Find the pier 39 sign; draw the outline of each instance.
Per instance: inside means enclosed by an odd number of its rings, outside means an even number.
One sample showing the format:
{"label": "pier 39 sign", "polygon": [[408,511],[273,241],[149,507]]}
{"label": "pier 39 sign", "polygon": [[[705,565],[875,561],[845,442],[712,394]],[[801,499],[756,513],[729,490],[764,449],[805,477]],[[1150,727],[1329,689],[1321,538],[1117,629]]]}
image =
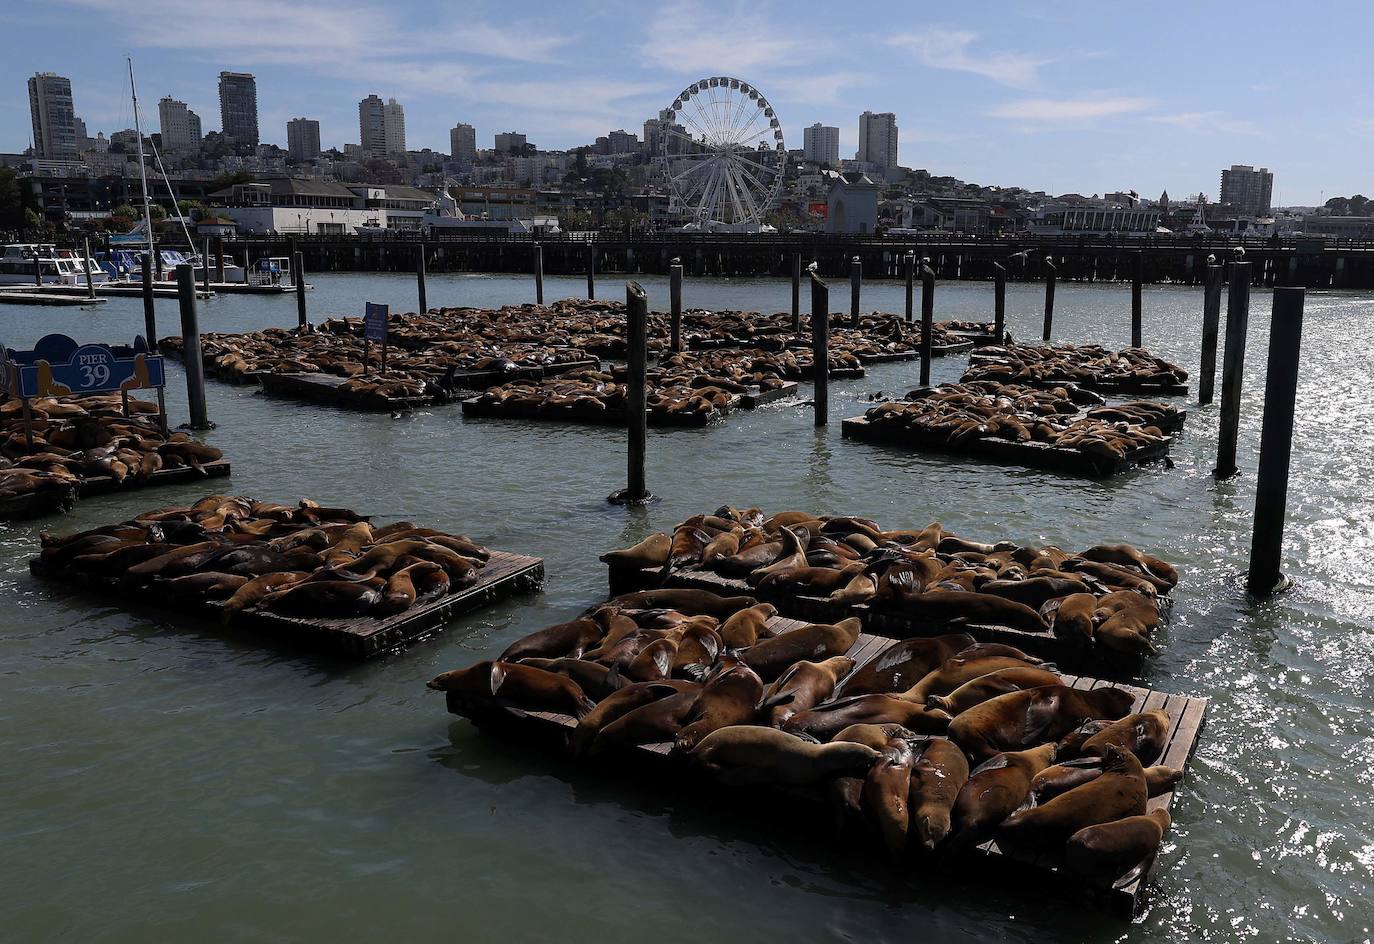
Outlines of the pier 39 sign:
{"label": "pier 39 sign", "polygon": [[117,347],[96,343],[81,344],[64,335],[49,335],[40,340],[33,351],[5,350],[5,385],[11,394],[24,398],[103,393],[163,387],[165,382],[163,357],[147,351],[146,342],[140,337],[129,347]]}

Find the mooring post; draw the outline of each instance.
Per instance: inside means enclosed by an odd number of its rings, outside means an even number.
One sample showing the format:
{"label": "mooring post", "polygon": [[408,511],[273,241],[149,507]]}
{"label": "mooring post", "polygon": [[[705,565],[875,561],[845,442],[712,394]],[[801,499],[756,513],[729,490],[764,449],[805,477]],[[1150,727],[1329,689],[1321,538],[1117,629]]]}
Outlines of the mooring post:
{"label": "mooring post", "polygon": [[217,236],[214,240],[216,276],[214,280],[222,285],[225,281],[225,275],[224,252],[223,238]]}
{"label": "mooring post", "polygon": [[539,306],[544,304],[544,272],[542,244],[534,243],[534,273],[536,293],[536,302]]}
{"label": "mooring post", "polygon": [[151,254],[144,252],[141,257],[142,296],[144,312],[146,339],[150,349],[156,349],[157,342],[152,263]]}
{"label": "mooring post", "polygon": [[1201,362],[1198,384],[1199,391],[1198,398],[1199,406],[1213,403],[1217,351],[1223,266],[1211,262],[1214,257],[1210,256],[1206,268],[1203,307]]}
{"label": "mooring post", "polygon": [[416,259],[416,270],[419,313],[423,314],[428,311],[427,299],[425,247],[422,241],[417,250]]}
{"label": "mooring post", "polygon": [[294,256],[293,263],[297,312],[298,318],[298,326],[302,329],[307,328],[308,322],[306,300],[306,290],[304,258],[303,252],[297,251]]}
{"label": "mooring post", "polygon": [[1143,311],[1142,306],[1143,262],[1143,252],[1134,252],[1132,284],[1131,309],[1131,346],[1139,349],[1143,345],[1142,330]]}
{"label": "mooring post", "polygon": [[196,306],[196,288],[194,267],[188,263],[176,267],[183,347],[183,364],[187,378],[188,402],[190,414],[190,428],[200,430],[213,428],[207,416],[204,370]]}
{"label": "mooring post", "polygon": [[93,264],[91,255],[89,237],[83,238],[84,256],[83,264],[86,275],[87,298],[94,299],[96,296],[91,269]]}
{"label": "mooring post", "polygon": [[792,320],[792,333],[800,333],[800,293],[802,266],[802,253],[796,251],[793,255],[791,308]]}
{"label": "mooring post", "polygon": [[828,369],[829,365],[828,348],[829,312],[828,288],[813,269],[811,273],[812,305],[811,322],[812,330],[814,423],[818,427],[828,424]]}
{"label": "mooring post", "polygon": [[922,259],[921,265],[922,285],[920,357],[920,385],[924,387],[930,384],[933,337],[935,274],[930,267],[928,259]]}
{"label": "mooring post", "polygon": [[1269,351],[1253,523],[1251,555],[1247,585],[1249,592],[1257,596],[1268,595],[1286,588],[1288,584],[1280,570],[1295,412],[1305,289],[1298,287],[1274,288]]}
{"label": "mooring post", "polygon": [[1223,355],[1222,383],[1217,463],[1213,473],[1216,478],[1227,478],[1237,473],[1236,457],[1250,296],[1251,263],[1236,261],[1231,264],[1228,298],[1225,348]]}
{"label": "mooring post", "polygon": [[589,241],[588,245],[587,264],[587,296],[588,300],[595,300],[595,287],[594,283],[595,267],[595,247],[593,243]]}
{"label": "mooring post", "polygon": [[33,269],[35,285],[42,286],[42,279],[41,260],[36,249],[33,264]]}
{"label": "mooring post", "polygon": [[995,343],[1000,345],[1004,342],[1005,330],[1006,268],[1000,263],[994,262],[994,333]]}
{"label": "mooring post", "polygon": [[909,325],[913,320],[913,310],[914,280],[916,264],[916,257],[914,252],[909,252],[904,256],[905,272],[905,320]]}
{"label": "mooring post", "polygon": [[648,300],[644,289],[636,282],[626,282],[627,342],[626,412],[628,432],[628,479],[626,488],[611,495],[607,500],[617,504],[642,504],[652,499],[646,484],[645,468],[647,429],[647,406],[646,385]]}
{"label": "mooring post", "polygon": [[680,258],[674,257],[670,266],[670,281],[671,351],[680,353],[682,349],[681,329],[682,319],[682,303],[681,294],[682,290],[683,268]]}
{"label": "mooring post", "polygon": [[1054,298],[1056,275],[1056,269],[1052,257],[1046,257],[1046,264],[1047,271],[1046,275],[1043,328],[1043,341],[1047,343],[1051,340],[1052,332]]}
{"label": "mooring post", "polygon": [[201,271],[202,275],[202,289],[207,295],[210,291],[210,272],[209,259],[210,241],[208,237],[204,240],[203,246]]}
{"label": "mooring post", "polygon": [[851,327],[859,328],[860,322],[861,269],[861,260],[858,255],[854,255],[851,260],[850,274],[851,288]]}

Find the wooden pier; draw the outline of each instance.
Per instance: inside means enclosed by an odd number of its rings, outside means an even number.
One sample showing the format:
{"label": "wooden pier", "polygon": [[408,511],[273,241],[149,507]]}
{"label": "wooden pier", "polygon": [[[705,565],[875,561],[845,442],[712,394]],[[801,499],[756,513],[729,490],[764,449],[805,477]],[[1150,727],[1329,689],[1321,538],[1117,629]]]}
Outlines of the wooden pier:
{"label": "wooden pier", "polygon": [[75,489],[47,490],[20,495],[0,501],[0,520],[27,520],[71,510],[77,499],[197,481],[207,477],[224,477],[231,474],[231,463],[227,458],[201,464],[199,469],[188,466],[161,469],[142,479],[132,475],[121,482],[109,476],[80,477]]}
{"label": "wooden pier", "polygon": [[[918,862],[910,868],[958,869],[963,874],[981,879],[995,869],[1029,891],[1042,890],[1093,904],[1127,920],[1139,912],[1146,901],[1148,885],[1160,866],[1156,855],[1133,881],[1095,887],[1077,877],[1064,881],[1062,856],[1055,854],[1034,854],[1002,849],[991,840],[953,860],[936,859],[927,864]],[[1107,686],[1122,688],[1134,695],[1133,712],[1160,709],[1169,716],[1169,729],[1159,763],[1185,770],[1198,742],[1205,718],[1208,700],[1114,683],[1083,676],[1065,675],[1064,684],[1086,690]],[[536,739],[557,749],[577,723],[571,716],[555,712],[535,711],[473,699],[457,691],[446,694],[448,711],[496,731],[505,730]],[[696,774],[667,742],[640,745],[622,752],[624,760],[680,783],[684,775]],[[895,643],[889,639],[862,633],[847,654],[856,661],[855,672]],[[820,805],[826,801],[820,788],[795,788],[786,792]],[[784,633],[807,624],[796,620],[774,617],[768,624],[775,633]],[[1149,799],[1147,810],[1170,809],[1177,790]],[[727,794],[729,789],[704,779],[701,789]]]}

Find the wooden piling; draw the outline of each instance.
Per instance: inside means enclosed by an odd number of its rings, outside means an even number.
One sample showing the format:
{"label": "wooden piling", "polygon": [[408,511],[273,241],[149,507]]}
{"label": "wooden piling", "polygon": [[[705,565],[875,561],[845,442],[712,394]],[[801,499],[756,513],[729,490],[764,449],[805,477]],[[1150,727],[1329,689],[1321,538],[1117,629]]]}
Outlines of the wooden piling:
{"label": "wooden piling", "polygon": [[1045,290],[1042,340],[1047,343],[1051,341],[1052,331],[1054,297],[1056,277],[1056,268],[1052,258],[1046,258],[1046,264]]}
{"label": "wooden piling", "polygon": [[626,282],[627,333],[627,383],[626,410],[628,433],[628,472],[626,488],[609,496],[609,501],[619,504],[642,504],[652,499],[646,484],[645,468],[647,429],[647,399],[646,392],[648,299],[644,290],[637,282]]}
{"label": "wooden piling", "polygon": [[933,337],[935,274],[928,264],[928,260],[922,260],[922,284],[921,317],[922,331],[920,343],[920,386],[929,386],[930,382]]}
{"label": "wooden piling", "polygon": [[215,281],[221,284],[225,282],[224,249],[222,237],[215,237],[214,240],[216,275]]}
{"label": "wooden piling", "polygon": [[1134,256],[1131,303],[1131,346],[1139,349],[1142,345],[1143,314],[1142,307],[1143,303],[1142,296],[1143,268],[1144,260],[1143,253],[1137,251]]}
{"label": "wooden piling", "polygon": [[860,321],[861,269],[861,258],[855,254],[851,259],[850,273],[851,289],[851,325],[855,328],[859,327]]}
{"label": "wooden piling", "polygon": [[304,256],[302,252],[297,251],[292,262],[294,276],[297,312],[298,318],[298,326],[303,329],[308,325],[306,297],[306,288],[304,262]]}
{"label": "wooden piling", "polygon": [[794,333],[800,332],[800,291],[802,267],[802,255],[799,251],[793,254],[791,305],[792,329]]}
{"label": "wooden piling", "polygon": [[1200,406],[1213,403],[1220,312],[1221,289],[1223,266],[1209,263],[1206,267],[1203,308],[1201,362],[1198,385]]}
{"label": "wooden piling", "polygon": [[142,292],[145,326],[146,340],[150,350],[156,350],[158,341],[156,329],[155,306],[151,254],[146,252],[141,255],[141,268]]}
{"label": "wooden piling", "polygon": [[828,424],[828,390],[829,368],[828,344],[829,311],[828,288],[813,270],[811,274],[812,304],[812,347],[813,359],[812,378],[814,389],[813,401],[814,407],[814,423],[818,427]]}
{"label": "wooden piling", "polygon": [[89,238],[83,238],[84,254],[83,264],[86,276],[87,299],[93,299],[96,297],[92,275],[91,271],[92,263]]}
{"label": "wooden piling", "polygon": [[683,269],[680,259],[674,258],[670,266],[670,305],[671,351],[676,352],[682,352],[681,328],[682,324],[682,289]]}
{"label": "wooden piling", "polygon": [[1280,570],[1295,413],[1305,290],[1297,287],[1274,288],[1264,406],[1253,524],[1251,555],[1247,584],[1250,594],[1264,596],[1286,588],[1288,583]]}
{"label": "wooden piling", "polygon": [[1006,268],[1000,263],[994,262],[994,332],[995,344],[1003,344],[1005,332]]}
{"label": "wooden piling", "polygon": [[588,247],[586,276],[587,280],[587,296],[588,300],[595,300],[595,287],[594,283],[595,267],[595,245],[589,242]]}
{"label": "wooden piling", "polygon": [[426,249],[422,241],[416,252],[416,270],[419,313],[423,314],[428,311],[427,300]]}
{"label": "wooden piling", "polygon": [[544,274],[543,251],[542,244],[536,243],[533,248],[534,252],[534,273],[536,293],[536,302],[539,306],[544,304]]}
{"label": "wooden piling", "polygon": [[1225,348],[1223,355],[1222,383],[1217,465],[1212,473],[1218,478],[1227,478],[1237,473],[1236,457],[1250,296],[1251,262],[1232,262],[1229,286]]}
{"label": "wooden piling", "polygon": [[196,307],[196,289],[194,268],[190,263],[177,266],[176,271],[179,299],[183,348],[183,364],[186,374],[191,429],[202,430],[212,428],[207,414],[204,371]]}
{"label": "wooden piling", "polygon": [[907,253],[904,258],[905,272],[905,304],[904,311],[906,323],[910,324],[913,320],[914,279],[916,264],[916,258],[914,253]]}
{"label": "wooden piling", "polygon": [[41,260],[36,248],[33,263],[33,269],[35,285],[42,286],[42,277]]}
{"label": "wooden piling", "polygon": [[204,292],[208,294],[210,291],[210,265],[209,261],[210,245],[210,241],[208,237],[203,240],[202,263],[201,269],[202,275],[202,287]]}

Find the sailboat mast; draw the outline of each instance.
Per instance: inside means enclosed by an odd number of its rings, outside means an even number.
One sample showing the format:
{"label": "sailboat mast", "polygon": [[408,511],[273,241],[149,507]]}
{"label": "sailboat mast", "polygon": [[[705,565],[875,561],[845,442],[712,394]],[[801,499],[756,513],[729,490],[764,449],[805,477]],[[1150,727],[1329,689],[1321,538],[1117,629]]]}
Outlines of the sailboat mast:
{"label": "sailboat mast", "polygon": [[149,197],[144,160],[143,140],[141,130],[134,76],[131,57],[127,57],[136,133],[138,148],[140,179],[143,203],[144,217],[148,248],[149,264],[153,262],[153,255],[155,251]]}

